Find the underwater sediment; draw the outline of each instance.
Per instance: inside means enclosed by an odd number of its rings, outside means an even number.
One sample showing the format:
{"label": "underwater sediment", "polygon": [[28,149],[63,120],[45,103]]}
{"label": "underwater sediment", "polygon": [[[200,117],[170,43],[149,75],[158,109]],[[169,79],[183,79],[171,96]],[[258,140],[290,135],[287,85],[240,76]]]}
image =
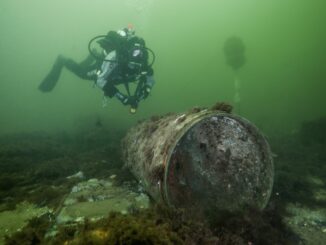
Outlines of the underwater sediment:
{"label": "underwater sediment", "polygon": [[[102,218],[93,220],[94,212],[109,212],[115,205],[105,208],[105,204],[131,200],[132,196],[146,198],[145,193],[138,191],[138,184],[128,172],[122,171],[122,163],[118,153],[120,140],[125,133],[116,136],[103,128],[87,129],[88,135],[84,132],[74,136],[35,134],[10,135],[0,137],[0,175],[2,179],[0,187],[0,228],[1,236],[6,235],[5,244],[129,244],[133,243],[161,244],[323,244],[326,234],[325,197],[325,164],[324,137],[315,137],[321,132],[325,132],[325,120],[306,122],[300,131],[292,135],[273,135],[269,137],[273,152],[278,155],[275,159],[275,180],[273,192],[266,208],[261,211],[253,209],[241,214],[237,214],[222,221],[218,221],[212,216],[205,220],[197,219],[197,216],[187,217],[188,210],[177,210],[165,207],[154,207],[152,202],[149,209],[133,206],[129,209],[120,203],[114,213]],[[67,210],[77,214],[68,223],[60,222],[63,215],[67,215]],[[146,122],[156,122],[170,116],[155,117]],[[80,170],[84,173],[83,178],[76,178]],[[196,108],[186,114],[202,111],[202,109]],[[88,213],[82,211],[89,206]],[[102,207],[101,211],[95,207]],[[121,192],[122,187],[126,192]],[[64,201],[63,206],[60,201]]]}

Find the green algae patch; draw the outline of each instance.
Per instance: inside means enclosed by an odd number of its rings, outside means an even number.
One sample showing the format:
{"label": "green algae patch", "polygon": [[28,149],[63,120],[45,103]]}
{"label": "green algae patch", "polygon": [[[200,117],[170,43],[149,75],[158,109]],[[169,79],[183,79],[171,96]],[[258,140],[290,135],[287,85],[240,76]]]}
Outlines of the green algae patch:
{"label": "green algae patch", "polygon": [[94,178],[79,183],[73,187],[71,191],[66,197],[55,221],[59,224],[64,224],[72,222],[76,222],[78,223],[86,219],[96,220],[107,216],[111,212],[118,212],[124,214],[126,214],[135,209],[146,209],[149,207],[150,203],[149,197],[145,194],[136,192],[132,190],[127,186],[117,186],[113,184],[112,180],[99,180]]}
{"label": "green algae patch", "polygon": [[299,235],[304,242],[304,244],[323,244],[326,239],[326,208],[313,209],[303,206],[299,204],[290,204],[287,206],[287,210],[290,216],[284,218],[284,220],[289,227],[297,234]]}
{"label": "green algae patch", "polygon": [[70,220],[74,221],[79,220],[86,218],[97,219],[107,216],[111,212],[119,212],[123,214],[127,213],[130,208],[132,204],[130,201],[115,198],[113,199],[109,199],[101,201],[93,202],[83,202],[77,203],[73,205],[65,207],[61,210],[59,217],[60,221],[64,223],[70,221]]}
{"label": "green algae patch", "polygon": [[9,236],[14,233],[21,230],[27,224],[29,220],[39,217],[51,211],[47,207],[43,207],[39,208],[36,206],[30,203],[26,202],[23,202],[17,205],[15,210],[1,212],[0,215],[0,244],[4,244],[4,238],[5,236]]}

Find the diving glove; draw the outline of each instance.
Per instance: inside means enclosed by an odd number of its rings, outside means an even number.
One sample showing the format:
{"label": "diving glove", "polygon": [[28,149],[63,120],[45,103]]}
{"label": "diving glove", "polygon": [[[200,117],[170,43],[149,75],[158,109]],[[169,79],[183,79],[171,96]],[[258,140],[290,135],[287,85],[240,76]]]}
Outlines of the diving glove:
{"label": "diving glove", "polygon": [[136,108],[132,108],[131,106],[130,111],[130,113],[133,114],[135,114],[137,110]]}
{"label": "diving glove", "polygon": [[130,113],[134,114],[134,112],[135,114],[138,106],[138,102],[136,98],[137,97],[131,96],[128,98],[128,103],[130,106]]}

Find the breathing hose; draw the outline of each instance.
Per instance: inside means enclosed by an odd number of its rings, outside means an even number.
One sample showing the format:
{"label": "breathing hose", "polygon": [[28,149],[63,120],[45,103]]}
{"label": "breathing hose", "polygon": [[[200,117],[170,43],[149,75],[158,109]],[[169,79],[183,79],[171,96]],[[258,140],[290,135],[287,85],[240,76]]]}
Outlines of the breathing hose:
{"label": "breathing hose", "polygon": [[[116,60],[111,60],[100,57],[96,54],[94,52],[91,47],[93,42],[98,39],[100,38],[104,38],[107,36],[105,35],[98,35],[91,39],[88,44],[88,50],[89,52],[95,59],[104,61],[115,62],[119,62]],[[145,47],[142,47],[151,53],[152,55],[152,60],[150,64],[149,63],[149,67],[152,67],[155,62],[156,57],[154,51],[149,48]]]}

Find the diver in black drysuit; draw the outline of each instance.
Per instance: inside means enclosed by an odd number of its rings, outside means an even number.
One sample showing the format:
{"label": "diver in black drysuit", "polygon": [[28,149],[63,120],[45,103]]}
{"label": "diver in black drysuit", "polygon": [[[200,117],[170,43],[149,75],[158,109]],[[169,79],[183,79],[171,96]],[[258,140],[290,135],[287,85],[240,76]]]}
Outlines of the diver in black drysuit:
{"label": "diver in black drysuit", "polygon": [[[139,102],[148,96],[155,82],[153,75],[153,70],[148,63],[148,54],[144,40],[134,35],[134,32],[127,28],[117,32],[111,31],[104,37],[98,41],[99,45],[103,48],[104,55],[94,54],[94,50],[84,61],[78,63],[71,59],[62,56],[58,56],[51,70],[39,85],[39,89],[43,92],[50,92],[55,86],[60,76],[62,68],[65,67],[82,79],[94,81],[96,86],[100,88],[104,91],[104,96],[111,98],[115,97],[125,105],[131,105],[130,112],[135,114]],[[129,90],[129,83],[137,81],[138,83],[133,96]],[[115,85],[124,84],[128,94],[121,93]]]}

